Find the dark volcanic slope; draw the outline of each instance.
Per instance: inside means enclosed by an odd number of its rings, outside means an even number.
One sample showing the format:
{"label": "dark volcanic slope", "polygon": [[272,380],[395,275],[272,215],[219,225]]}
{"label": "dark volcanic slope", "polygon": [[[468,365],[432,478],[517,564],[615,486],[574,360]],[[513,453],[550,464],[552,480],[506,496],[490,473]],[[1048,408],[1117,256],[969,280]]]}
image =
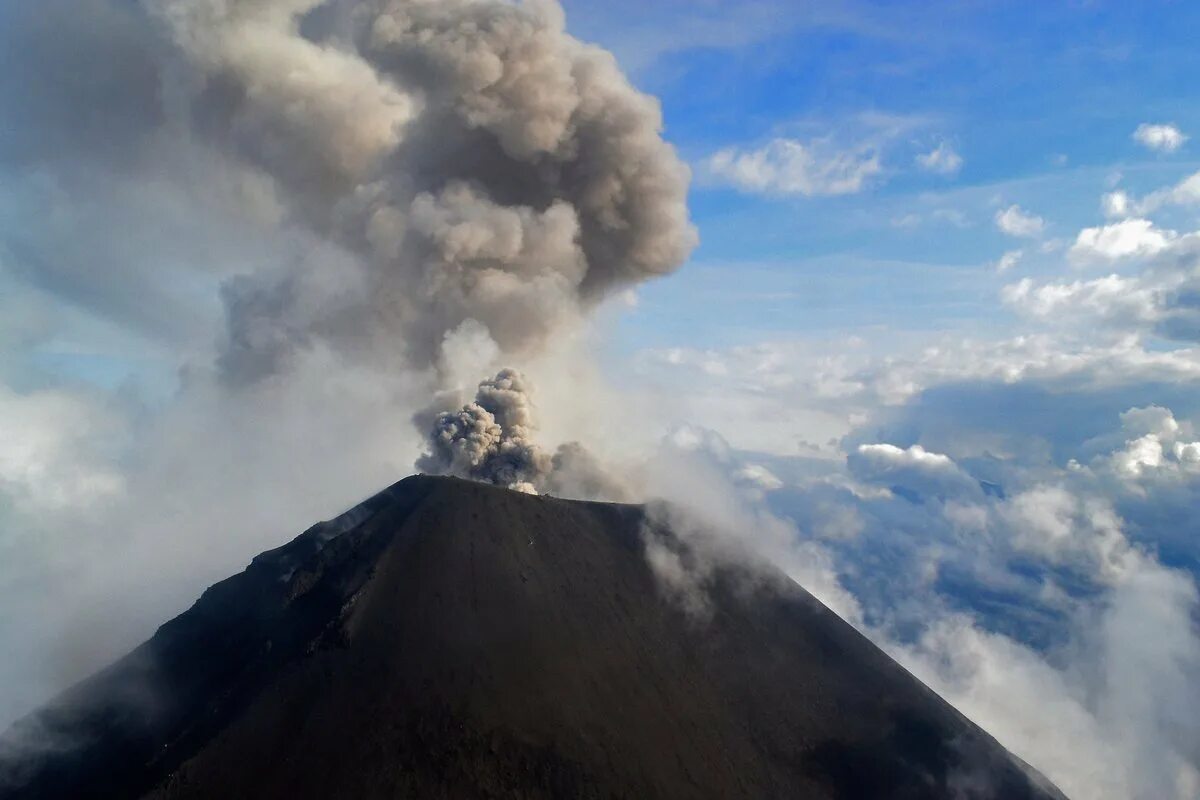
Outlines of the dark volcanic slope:
{"label": "dark volcanic slope", "polygon": [[287,546],[258,556],[246,571],[209,589],[191,610],[164,626],[141,648],[10,730],[0,747],[0,796],[16,798],[473,798],[477,797],[788,798],[1058,797],[1052,789],[1040,789],[1002,748],[798,587],[736,591],[715,587],[713,619],[697,624],[663,597],[643,556],[641,508],[532,497],[463,481],[420,477],[403,481],[336,521],[317,526]]}

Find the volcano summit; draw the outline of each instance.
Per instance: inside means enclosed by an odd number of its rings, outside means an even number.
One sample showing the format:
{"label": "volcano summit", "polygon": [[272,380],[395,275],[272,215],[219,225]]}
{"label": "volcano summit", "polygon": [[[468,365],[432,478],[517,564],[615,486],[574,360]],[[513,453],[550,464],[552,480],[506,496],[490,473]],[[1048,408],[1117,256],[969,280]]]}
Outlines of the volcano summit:
{"label": "volcano summit", "polygon": [[551,798],[767,798],[1060,798],[1057,791],[788,578],[733,563],[719,569],[708,580],[711,614],[699,620],[670,599],[645,556],[647,536],[673,541],[637,506],[577,502],[528,495],[452,478],[415,477],[400,482],[335,520],[317,525],[286,546],[257,556],[244,572],[210,588],[197,603],[124,658],[17,724],[0,741],[0,796],[7,798]]}

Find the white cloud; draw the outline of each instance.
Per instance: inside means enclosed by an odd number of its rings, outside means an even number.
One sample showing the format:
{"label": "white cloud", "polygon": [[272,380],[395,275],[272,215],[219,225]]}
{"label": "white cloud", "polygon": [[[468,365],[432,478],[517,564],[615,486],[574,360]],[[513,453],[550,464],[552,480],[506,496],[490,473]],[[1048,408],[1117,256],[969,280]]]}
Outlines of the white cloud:
{"label": "white cloud", "polygon": [[[694,394],[733,384],[751,385],[754,398],[777,397],[776,420],[800,398],[827,397],[831,406],[867,408],[858,430],[868,443],[849,446],[844,476],[837,461],[820,462],[834,473],[789,480],[799,532],[815,534],[833,560],[821,574],[837,574],[870,618],[886,620],[868,634],[952,703],[1073,796],[1117,800],[1150,792],[1147,796],[1191,800],[1196,797],[1200,727],[1182,710],[1200,701],[1190,676],[1200,667],[1200,646],[1191,621],[1197,610],[1195,583],[1188,574],[1164,568],[1132,535],[1126,511],[1135,515],[1140,534],[1192,536],[1191,510],[1200,485],[1200,448],[1185,419],[1162,406],[1129,407],[1106,450],[1051,450],[1043,435],[1060,447],[1077,424],[1092,437],[1091,411],[1116,385],[1137,394],[1162,385],[1200,382],[1200,352],[1147,350],[1133,337],[1106,344],[1088,328],[1082,340],[1040,335],[971,343],[943,343],[902,358],[893,346],[883,358],[805,348],[803,343],[703,351],[696,358],[726,363],[726,373],[717,377],[678,352],[675,368],[694,370],[712,383],[688,383]],[[886,386],[908,386],[908,406],[881,408]],[[923,447],[886,445],[891,429],[921,437]],[[941,385],[952,391],[939,407],[932,391],[913,401],[912,393]],[[895,486],[936,502],[912,503],[886,490]],[[1135,476],[1117,473],[1117,457],[1128,451]],[[974,390],[993,381],[1023,385],[1022,390]],[[1046,413],[1061,414],[1063,422],[1036,423]],[[1053,642],[1052,657],[1030,642]],[[719,421],[724,429],[738,426],[732,415]],[[980,595],[1004,599],[971,606]],[[916,639],[898,637],[897,630],[916,631]],[[946,614],[966,603],[970,614]],[[1154,434],[1158,447],[1137,441]],[[1035,433],[1017,431],[1027,420]]]}
{"label": "white cloud", "polygon": [[733,146],[719,151],[707,159],[704,165],[710,175],[743,191],[768,194],[814,196],[855,194],[866,188],[871,178],[882,172],[879,149],[869,146],[841,150],[827,140],[805,143],[792,139],[778,138],[755,150],[742,150]]}
{"label": "white cloud", "polygon": [[[1059,390],[1098,392],[1144,383],[1169,384],[1200,384],[1200,348],[1149,349],[1137,337],[1121,335],[1113,339],[1091,324],[1078,337],[1070,326],[1056,326],[1054,333],[1025,334],[1001,340],[972,339],[950,336],[909,349],[894,341],[882,355],[873,344],[844,348],[804,340],[764,342],[754,345],[704,350],[681,348],[642,350],[635,358],[635,369],[644,383],[655,387],[659,403],[676,409],[684,418],[719,429],[740,447],[780,454],[799,454],[796,436],[819,442],[842,436],[878,409],[899,406],[924,391],[942,384],[967,383],[1029,384]],[[781,427],[796,435],[780,437]]]}
{"label": "white cloud", "polygon": [[1103,195],[1101,203],[1103,212],[1107,217],[1114,218],[1128,216],[1132,210],[1132,204],[1129,196],[1125,191],[1119,190]]}
{"label": "white cloud", "polygon": [[1024,255],[1023,250],[1012,250],[1004,253],[994,264],[994,269],[999,273],[1003,273],[1008,271],[1014,267],[1020,262]]}
{"label": "white cloud", "polygon": [[848,460],[850,470],[857,478],[866,482],[887,486],[898,486],[914,491],[923,497],[970,496],[981,492],[978,484],[949,457],[943,454],[928,451],[918,444],[904,449],[887,443],[860,445]]}
{"label": "white cloud", "polygon": [[783,482],[765,466],[758,464],[745,464],[734,473],[735,480],[746,485],[757,487],[765,491],[778,490],[784,486]]}
{"label": "white cloud", "polygon": [[1172,441],[1181,432],[1181,426],[1170,409],[1159,406],[1133,407],[1120,415],[1122,431],[1132,435],[1151,434],[1168,441]]}
{"label": "white cloud", "polygon": [[1005,287],[1002,291],[1003,301],[1025,314],[1057,322],[1082,318],[1096,318],[1109,323],[1125,326],[1147,324],[1159,318],[1157,293],[1137,280],[1113,274],[1098,279],[1065,283],[1049,283],[1038,285],[1030,277]]}
{"label": "white cloud", "polygon": [[[831,546],[846,554],[835,562],[848,575],[879,558],[869,579],[845,578],[870,593],[884,580],[892,588],[864,607],[867,613],[918,620],[916,639],[895,637],[887,625],[869,633],[910,670],[1072,796],[1114,800],[1140,796],[1194,800],[1199,782],[1200,726],[1182,709],[1200,701],[1191,673],[1200,668],[1200,641],[1192,620],[1198,609],[1196,584],[1189,574],[1166,568],[1126,535],[1127,521],[1106,496],[1112,493],[1098,473],[1042,466],[1036,450],[1033,458],[990,459],[992,464],[1014,461],[1001,478],[1008,497],[983,496],[973,487],[936,505],[915,505],[877,496],[840,494],[855,509],[860,524],[854,538]],[[1122,430],[1173,430],[1174,415],[1164,408],[1137,408],[1122,415]],[[1052,620],[1053,656],[1000,631],[1019,630],[1043,613]],[[939,471],[949,469],[952,459],[873,445],[869,449],[889,461],[925,463]],[[1002,611],[988,603],[968,613],[945,613],[945,607],[969,606],[977,585],[1005,598]],[[972,575],[964,598],[935,580],[948,567],[956,583]],[[968,418],[951,436],[982,442]],[[1166,484],[1150,487],[1145,503],[1161,507]],[[1057,583],[1064,573],[1088,587],[1082,594]]]}
{"label": "white cloud", "polygon": [[916,162],[922,169],[942,175],[952,175],[957,173],[963,165],[963,159],[947,142],[942,142],[932,151],[916,156]]}
{"label": "white cloud", "polygon": [[995,223],[998,229],[1008,235],[1023,238],[1036,238],[1045,230],[1045,222],[1042,218],[1025,211],[1017,205],[1012,205],[1007,208],[997,212],[995,216]]}
{"label": "white cloud", "polygon": [[1196,465],[1200,465],[1200,442],[1194,442],[1190,443],[1176,443],[1174,447],[1175,458],[1181,463],[1189,466]]}
{"label": "white cloud", "polygon": [[0,492],[36,513],[88,506],[118,496],[124,488],[123,478],[116,465],[117,453],[110,452],[109,440],[119,437],[123,427],[120,420],[101,406],[62,391],[41,391],[26,395],[18,394],[0,384]]}
{"label": "white cloud", "polygon": [[951,208],[936,208],[926,214],[911,212],[902,213],[892,218],[890,222],[893,227],[904,229],[911,229],[929,223],[947,223],[957,228],[964,229],[970,227],[972,223],[968,216],[959,209]]}
{"label": "white cloud", "polygon": [[1167,153],[1175,152],[1190,138],[1173,124],[1155,124],[1143,123],[1133,132],[1132,137],[1135,141],[1151,150]]}
{"label": "white cloud", "polygon": [[1147,215],[1169,206],[1191,206],[1200,205],[1200,171],[1188,176],[1176,184],[1153,191],[1139,200],[1131,197],[1122,191],[1117,191],[1105,196],[1102,202],[1106,212],[1111,212],[1110,216],[1123,216],[1132,214]]}
{"label": "white cloud", "polygon": [[[669,437],[647,465],[644,476],[646,496],[669,501],[668,507],[654,501],[649,507],[649,513],[670,524],[674,533],[688,542],[693,551],[689,566],[652,541],[647,554],[657,575],[688,610],[703,613],[708,605],[705,588],[707,575],[720,560],[746,561],[748,557],[765,559],[811,592],[819,600],[852,625],[861,625],[861,610],[856,599],[840,584],[829,554],[820,546],[802,538],[792,522],[774,515],[762,503],[762,487],[757,491],[747,491],[743,465],[729,458],[728,447],[718,433],[692,428],[684,434]],[[762,476],[758,470],[752,470],[756,483]]]}
{"label": "white cloud", "polygon": [[1145,219],[1133,218],[1106,226],[1082,230],[1069,252],[1069,259],[1078,266],[1095,263],[1123,267],[1121,272],[1090,280],[1038,282],[1029,277],[1003,288],[1002,300],[1023,315],[1060,325],[1067,323],[1088,327],[1091,336],[1101,332],[1098,323],[1109,332],[1124,335],[1152,334],[1178,341],[1200,341],[1200,307],[1197,303],[1197,288],[1200,278],[1194,263],[1200,248],[1200,232],[1184,234],[1158,228]]}
{"label": "white cloud", "polygon": [[1151,194],[1143,200],[1141,207],[1155,209],[1167,205],[1173,205],[1186,206],[1200,204],[1200,171],[1189,176],[1173,186]]}
{"label": "white cloud", "polygon": [[1070,797],[1116,800],[1138,797],[1194,800],[1200,787],[1195,757],[1195,728],[1181,711],[1199,700],[1191,673],[1200,667],[1200,647],[1190,619],[1197,609],[1196,586],[1187,576],[1144,559],[1104,595],[1105,603],[1095,612],[1075,621],[1070,648],[1053,661],[1011,638],[986,630],[966,615],[946,616],[927,628],[913,645],[891,647],[903,664],[1019,756],[1041,770]]}
{"label": "white cloud", "polygon": [[1098,261],[1112,261],[1125,258],[1153,256],[1169,247],[1179,236],[1174,231],[1158,228],[1148,219],[1132,218],[1105,226],[1082,229],[1069,252],[1069,257],[1078,262]]}
{"label": "white cloud", "polygon": [[1127,438],[1122,446],[1096,459],[1091,466],[1099,473],[1109,473],[1119,480],[1138,484],[1130,489],[1147,497],[1146,481],[1178,481],[1193,473],[1200,462],[1200,443],[1177,441],[1190,431],[1190,427],[1180,423],[1170,409],[1156,406],[1129,409],[1121,415],[1123,433]]}
{"label": "white cloud", "polygon": [[1159,436],[1152,434],[1148,434],[1128,442],[1124,448],[1112,455],[1112,466],[1119,474],[1135,478],[1140,477],[1148,471],[1157,469],[1163,466],[1165,452]]}

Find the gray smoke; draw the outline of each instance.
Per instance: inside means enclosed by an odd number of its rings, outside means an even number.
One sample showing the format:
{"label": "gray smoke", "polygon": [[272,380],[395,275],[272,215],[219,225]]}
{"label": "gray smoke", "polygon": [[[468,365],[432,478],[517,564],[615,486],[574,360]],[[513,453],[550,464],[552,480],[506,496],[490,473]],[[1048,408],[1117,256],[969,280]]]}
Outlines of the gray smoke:
{"label": "gray smoke", "polygon": [[[455,391],[463,340],[468,339],[504,358],[527,358],[581,318],[608,293],[677,269],[697,241],[686,210],[687,169],[661,137],[662,118],[656,101],[630,86],[609,53],[568,36],[561,7],[553,0],[372,0],[356,3],[315,0],[147,0],[175,49],[163,81],[193,134],[268,179],[285,221],[318,237],[335,255],[298,257],[290,266],[227,281],[223,293],[227,326],[218,364],[225,383],[241,387],[286,370],[295,352],[320,345],[384,369],[434,368],[441,388]],[[534,443],[532,409],[521,375],[508,369],[481,385],[475,401],[435,418],[421,468],[535,492],[567,485],[589,492],[604,483],[603,471],[577,444],[551,458]]]}
{"label": "gray smoke", "polygon": [[610,474],[591,453],[578,442],[569,442],[559,446],[552,456],[535,441],[535,409],[527,380],[515,370],[503,369],[495,378],[481,382],[474,399],[457,410],[437,414],[429,425],[428,450],[416,463],[417,469],[426,473],[456,476],[497,485],[528,493],[546,493],[581,499],[629,500],[633,493]]}
{"label": "gray smoke", "polygon": [[454,475],[532,493],[539,490],[551,468],[552,458],[538,447],[531,437],[534,430],[533,407],[522,376],[514,370],[504,369],[494,379],[482,382],[474,400],[457,411],[439,414],[433,425],[429,440],[430,452],[418,461],[417,468],[428,473]]}
{"label": "gray smoke", "polygon": [[356,3],[316,0],[145,0],[173,45],[163,72],[164,93],[183,117],[188,132],[268,178],[285,219],[353,256],[350,270],[300,258],[291,269],[250,276],[225,287],[228,340],[221,364],[230,383],[252,382],[286,367],[291,352],[329,342],[345,355],[400,366],[439,366],[446,337],[472,321],[484,327],[503,355],[528,355],[612,291],[677,269],[697,241],[686,211],[687,169],[662,138],[658,102],[631,87],[609,53],[568,36],[561,7],[553,0],[368,0]]}

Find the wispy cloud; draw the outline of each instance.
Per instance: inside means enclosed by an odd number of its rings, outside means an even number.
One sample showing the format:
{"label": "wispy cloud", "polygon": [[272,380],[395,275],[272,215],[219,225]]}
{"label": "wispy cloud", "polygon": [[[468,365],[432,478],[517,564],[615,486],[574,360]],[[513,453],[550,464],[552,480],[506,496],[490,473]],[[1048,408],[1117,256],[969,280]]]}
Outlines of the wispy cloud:
{"label": "wispy cloud", "polygon": [[1101,204],[1105,214],[1110,217],[1121,217],[1133,215],[1148,215],[1168,206],[1189,206],[1200,205],[1200,172],[1196,172],[1176,184],[1155,190],[1139,199],[1131,196],[1124,190],[1116,190],[1103,196]]}
{"label": "wispy cloud", "polygon": [[899,166],[908,162],[920,169],[949,175],[961,168],[962,158],[945,142],[930,152],[913,154],[911,144],[914,133],[937,124],[937,117],[917,114],[896,114],[867,110],[838,119],[799,119],[774,127],[771,138],[729,145],[720,149],[698,162],[698,174],[712,184],[732,186],[744,192],[784,196],[819,196],[852,195],[883,184]]}
{"label": "wispy cloud", "polygon": [[880,174],[882,170],[879,150],[871,145],[843,149],[830,140],[817,140],[806,143],[790,138],[777,138],[758,148],[747,150],[735,147],[722,149],[703,162],[711,177],[746,192],[770,194],[813,196],[855,194],[866,188],[872,178]]}
{"label": "wispy cloud", "polygon": [[997,273],[1002,273],[1007,272],[1018,264],[1024,256],[1024,250],[1015,250],[1007,251],[995,262],[994,267]]}
{"label": "wispy cloud", "polygon": [[948,143],[942,142],[930,152],[917,155],[915,160],[918,166],[927,171],[943,175],[956,175],[961,169],[965,160]]}

